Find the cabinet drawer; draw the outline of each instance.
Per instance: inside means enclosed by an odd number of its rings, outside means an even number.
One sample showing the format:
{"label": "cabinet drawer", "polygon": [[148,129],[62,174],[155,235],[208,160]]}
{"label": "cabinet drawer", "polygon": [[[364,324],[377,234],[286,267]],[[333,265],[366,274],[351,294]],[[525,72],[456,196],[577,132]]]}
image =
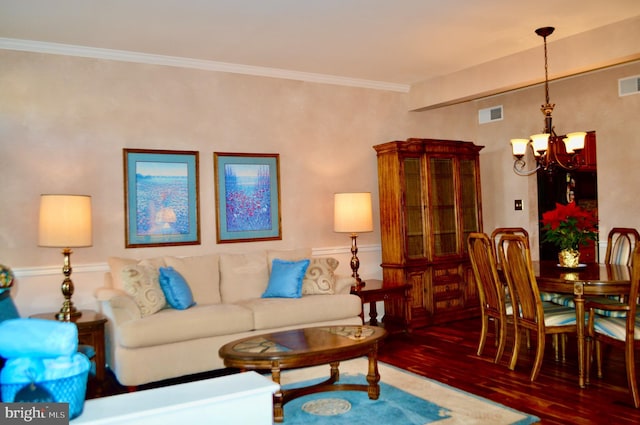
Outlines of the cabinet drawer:
{"label": "cabinet drawer", "polygon": [[433,281],[434,285],[447,284],[453,282],[457,283],[463,281],[459,271],[459,267],[446,267],[448,268],[433,269]]}
{"label": "cabinet drawer", "polygon": [[447,283],[441,283],[434,285],[433,289],[434,291],[434,297],[441,298],[445,296],[451,296],[454,294],[459,294],[461,289],[459,284],[461,283],[454,281]]}
{"label": "cabinet drawer", "polygon": [[458,308],[462,308],[464,305],[463,299],[459,298],[454,298],[450,299],[445,299],[436,301],[435,305],[436,309],[436,311],[440,311]]}

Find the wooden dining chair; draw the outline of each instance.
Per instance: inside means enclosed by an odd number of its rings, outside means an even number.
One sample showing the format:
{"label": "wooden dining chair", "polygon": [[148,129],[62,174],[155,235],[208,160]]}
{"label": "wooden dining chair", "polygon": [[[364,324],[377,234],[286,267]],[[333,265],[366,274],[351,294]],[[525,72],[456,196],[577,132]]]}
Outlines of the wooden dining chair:
{"label": "wooden dining chair", "polygon": [[[526,238],[528,244],[529,242],[529,235],[526,229],[519,227],[501,227],[494,229],[491,235],[492,245],[492,249],[494,256],[496,259],[496,264],[500,265],[500,259],[497,251],[497,247],[500,239],[502,235],[507,234],[512,234],[521,235]],[[550,301],[552,302],[562,294],[555,294],[557,293],[540,292],[541,299],[544,301]]]}
{"label": "wooden dining chair", "polygon": [[[499,227],[494,229],[490,236],[492,243],[492,250],[496,263],[497,267],[500,267],[500,257],[498,253],[498,246],[501,236],[505,234],[516,234],[525,237],[529,244],[529,235],[527,230],[521,227]],[[558,294],[548,294],[544,292],[540,292],[543,301],[548,301],[552,300],[553,296]],[[531,347],[529,330],[525,331],[527,336],[526,345],[528,349]],[[503,286],[507,289],[507,283],[503,278]],[[507,302],[510,302],[509,293],[507,293]]]}
{"label": "wooden dining chair", "polygon": [[[593,300],[586,300],[584,309],[588,311],[587,340],[587,353],[586,382],[589,382],[593,353],[593,347],[595,342],[597,370],[598,377],[602,379],[602,364],[601,343],[623,348],[625,355],[625,364],[628,387],[632,397],[633,403],[636,408],[640,408],[640,397],[635,367],[635,353],[640,347],[640,319],[637,315],[637,309],[640,280],[640,245],[636,245],[631,256],[631,265],[632,263],[630,290],[625,302],[600,302]],[[617,316],[623,315],[625,317],[608,317],[601,314],[606,311],[617,312]]]}
{"label": "wooden dining chair", "polygon": [[605,255],[605,264],[611,264],[632,265],[633,252],[635,247],[640,239],[640,235],[636,229],[632,228],[625,228],[615,227],[617,228],[612,228],[608,234],[607,243],[607,247]]}
{"label": "wooden dining chair", "polygon": [[507,301],[507,293],[503,284],[499,278],[492,246],[492,242],[486,234],[477,232],[470,234],[467,240],[469,254],[475,281],[478,289],[481,311],[481,332],[477,355],[481,356],[484,350],[490,321],[495,322],[495,338],[497,346],[494,363],[499,363],[505,348],[507,336],[507,323],[513,323],[511,303]]}
{"label": "wooden dining chair", "polygon": [[[634,250],[640,239],[640,234],[636,229],[616,227],[611,229],[607,238],[607,246],[604,263],[610,265],[624,265],[631,266],[633,262],[632,259]],[[571,295],[565,295],[559,294],[552,297],[551,301],[569,307],[575,307],[574,297]],[[599,310],[597,314],[615,317],[625,317],[626,313],[615,310]],[[606,296],[621,302],[625,302],[625,294]],[[606,304],[608,302],[602,297],[590,297],[594,302]]]}
{"label": "wooden dining chair", "polygon": [[509,369],[515,369],[521,340],[521,330],[528,330],[536,335],[536,354],[530,377],[531,382],[536,379],[541,369],[545,347],[545,340],[547,335],[554,335],[576,333],[576,315],[574,309],[569,308],[541,300],[532,262],[528,241],[522,235],[506,234],[500,238],[498,249],[503,270],[509,286],[513,291],[512,296],[515,332],[514,347]]}

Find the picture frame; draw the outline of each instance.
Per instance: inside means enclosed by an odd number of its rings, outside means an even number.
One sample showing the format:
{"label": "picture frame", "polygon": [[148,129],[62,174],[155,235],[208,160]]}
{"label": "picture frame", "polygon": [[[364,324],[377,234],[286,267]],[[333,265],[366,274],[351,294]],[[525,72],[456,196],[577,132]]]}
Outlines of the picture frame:
{"label": "picture frame", "polygon": [[231,153],[214,152],[214,165],[216,200],[217,243],[249,242],[253,241],[282,240],[280,200],[279,154]]}
{"label": "picture frame", "polygon": [[199,152],[195,151],[128,149],[123,149],[124,190],[125,212],[125,248],[167,246],[200,244],[199,169]]}

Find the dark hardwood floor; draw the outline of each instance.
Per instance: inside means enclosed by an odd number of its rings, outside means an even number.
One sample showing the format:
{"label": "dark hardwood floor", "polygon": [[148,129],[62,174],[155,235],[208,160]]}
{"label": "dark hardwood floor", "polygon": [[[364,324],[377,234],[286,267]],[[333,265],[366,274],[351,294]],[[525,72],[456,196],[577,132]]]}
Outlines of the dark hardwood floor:
{"label": "dark hardwood floor", "polygon": [[490,333],[482,358],[476,355],[480,331],[480,319],[472,319],[415,330],[410,334],[394,334],[389,337],[380,351],[379,360],[393,365],[539,417],[542,424],[640,424],[640,410],[633,407],[632,400],[627,388],[623,350],[604,350],[605,365],[602,379],[592,376],[591,385],[584,389],[579,388],[577,381],[578,372],[576,340],[570,338],[566,344],[566,362],[556,362],[551,340],[547,340],[542,370],[537,380],[531,384],[529,379],[534,353],[524,347],[519,354],[517,366],[513,372],[507,367],[511,354],[512,341],[509,337],[506,352],[498,365],[492,362],[496,350]]}
{"label": "dark hardwood floor", "polygon": [[[511,353],[511,337],[500,365],[492,362],[495,347],[491,333],[482,358],[476,355],[480,326],[478,318],[414,330],[411,334],[402,333],[390,335],[380,349],[379,360],[519,410],[538,416],[544,425],[567,424],[640,424],[640,410],[633,407],[626,383],[623,353],[618,350],[604,351],[606,360],[603,379],[592,377],[591,385],[583,390],[578,387],[577,381],[576,340],[570,338],[567,344],[567,359],[564,363],[554,361],[554,352],[549,339],[541,372],[538,379],[533,383],[528,380],[533,360],[533,352],[523,347],[515,371],[510,371],[507,366]],[[89,381],[88,398],[126,392],[127,388],[120,386],[108,371],[108,379],[99,395],[94,382]],[[141,390],[198,379],[209,378],[235,372],[230,370],[222,370],[141,386]]]}

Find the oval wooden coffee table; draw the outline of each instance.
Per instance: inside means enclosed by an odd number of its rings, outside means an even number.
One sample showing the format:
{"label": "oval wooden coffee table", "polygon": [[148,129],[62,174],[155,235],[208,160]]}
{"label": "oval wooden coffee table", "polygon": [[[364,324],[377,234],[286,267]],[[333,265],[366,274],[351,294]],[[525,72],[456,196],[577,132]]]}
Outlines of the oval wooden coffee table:
{"label": "oval wooden coffee table", "polygon": [[[225,366],[248,370],[267,370],[271,371],[273,381],[280,384],[280,374],[282,370],[326,364],[330,364],[330,376],[327,380],[315,385],[301,388],[278,390],[274,395],[274,420],[281,423],[284,419],[283,405],[292,399],[317,392],[347,390],[367,391],[369,399],[377,400],[380,392],[379,384],[380,378],[377,362],[378,343],[388,334],[383,328],[371,326],[323,326],[270,333],[246,338],[231,342],[220,348],[219,355],[224,361]],[[367,384],[339,384],[339,362],[365,355],[368,357]]]}

